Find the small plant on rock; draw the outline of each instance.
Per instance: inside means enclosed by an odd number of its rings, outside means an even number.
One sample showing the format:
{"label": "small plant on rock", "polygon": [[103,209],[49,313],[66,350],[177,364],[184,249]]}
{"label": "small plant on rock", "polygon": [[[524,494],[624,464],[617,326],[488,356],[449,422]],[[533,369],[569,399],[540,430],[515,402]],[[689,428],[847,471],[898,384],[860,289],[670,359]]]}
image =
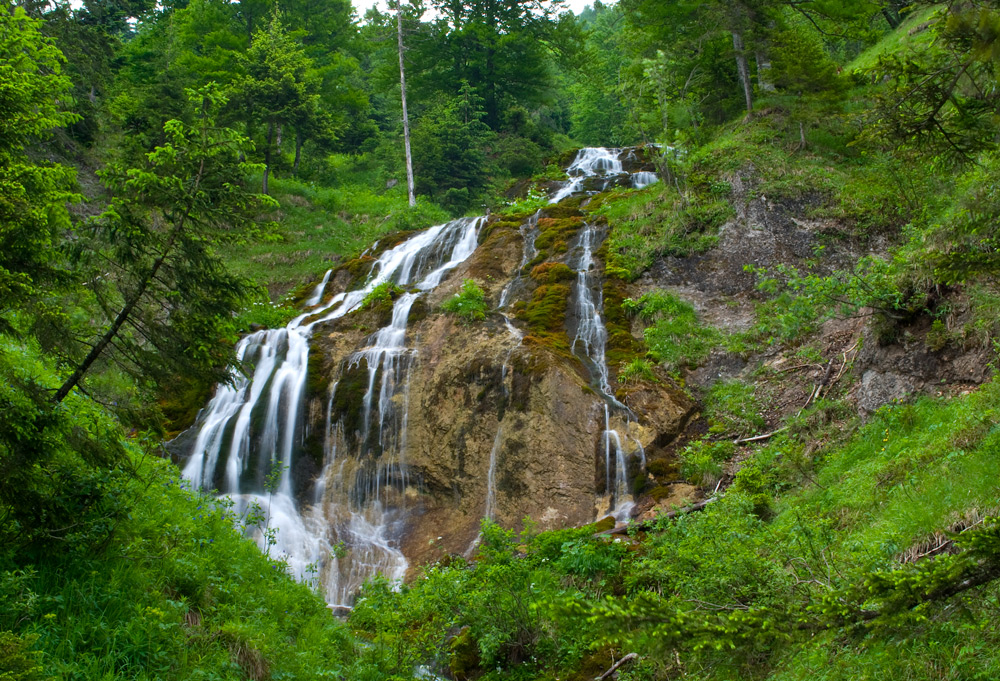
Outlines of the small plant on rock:
{"label": "small plant on rock", "polygon": [[485,300],[485,294],[481,287],[471,279],[465,279],[460,291],[442,304],[442,309],[447,313],[457,316],[468,323],[484,320],[488,309]]}

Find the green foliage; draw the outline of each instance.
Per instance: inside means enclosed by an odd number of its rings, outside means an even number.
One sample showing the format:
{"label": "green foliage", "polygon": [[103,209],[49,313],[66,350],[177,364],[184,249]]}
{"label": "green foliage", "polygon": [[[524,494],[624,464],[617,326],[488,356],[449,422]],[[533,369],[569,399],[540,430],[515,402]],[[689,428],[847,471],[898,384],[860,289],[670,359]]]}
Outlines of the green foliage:
{"label": "green foliage", "polygon": [[722,478],[722,464],[733,456],[735,452],[735,445],[728,441],[720,442],[714,442],[703,440],[696,440],[683,449],[678,455],[682,475],[687,479],[696,484],[707,488],[712,487]]}
{"label": "green foliage", "polygon": [[31,650],[32,645],[38,640],[38,635],[22,637],[7,631],[0,631],[0,679],[7,681],[34,681],[43,679],[44,670],[39,662],[40,652],[35,650]]}
{"label": "green foliage", "polygon": [[484,320],[488,311],[484,291],[473,279],[465,279],[459,292],[443,303],[441,307],[445,312],[457,316],[467,323]]}
{"label": "green foliage", "polygon": [[64,204],[75,198],[71,191],[75,172],[67,167],[33,160],[25,154],[26,147],[36,140],[48,136],[53,129],[74,122],[78,117],[64,108],[71,80],[62,72],[64,58],[60,51],[39,32],[40,22],[27,16],[23,8],[14,7],[0,15],[0,135],[0,301],[0,325],[4,324],[11,308],[37,293],[37,286],[63,278],[64,263],[59,252],[59,240],[71,223]]}
{"label": "green foliage", "polygon": [[730,204],[717,195],[693,199],[679,196],[675,189],[660,182],[648,188],[637,191],[616,192],[601,201],[595,212],[607,219],[611,228],[607,241],[608,253],[606,273],[631,281],[641,275],[652,263],[654,258],[661,255],[683,257],[706,251],[717,243],[716,232],[732,214]]}
{"label": "green foliage", "polygon": [[484,150],[493,140],[493,133],[483,121],[482,101],[471,86],[464,82],[458,97],[441,102],[425,115],[413,129],[414,173],[417,189],[422,194],[428,195],[454,214],[461,214],[484,201],[484,191],[488,185],[490,169]]}
{"label": "green foliage", "polygon": [[296,125],[300,135],[299,146],[306,130],[320,136],[332,136],[329,121],[323,118],[319,107],[318,74],[312,69],[313,63],[286,30],[280,15],[276,9],[267,27],[256,32],[249,48],[239,59],[245,75],[234,83],[234,97],[245,104],[250,120],[261,123],[266,129],[262,144],[264,165],[262,192],[267,194],[272,161],[272,145],[280,138],[282,126]]}
{"label": "green foliage", "polygon": [[399,297],[404,291],[401,287],[392,282],[387,281],[376,286],[366,295],[358,309],[362,310],[388,307],[391,309],[393,301]]}
{"label": "green foliage", "polygon": [[658,380],[652,365],[648,360],[641,358],[634,358],[623,366],[619,372],[617,380],[621,383],[626,383],[643,380],[656,382]]}
{"label": "green foliage", "polygon": [[637,300],[626,299],[623,304],[624,310],[638,315],[648,325],[644,331],[645,340],[649,348],[648,358],[670,369],[677,369],[696,366],[704,361],[712,350],[723,343],[723,334],[718,329],[701,325],[693,305],[664,290],[645,294]]}
{"label": "green foliage", "polygon": [[761,414],[762,406],[753,385],[734,379],[735,380],[716,382],[709,390],[705,397],[705,415],[710,425],[710,432],[738,436],[756,435],[766,424]]}
{"label": "green foliage", "polygon": [[98,328],[89,331],[95,338],[93,345],[69,346],[63,351],[76,360],[76,368],[56,394],[55,401],[63,399],[105,354],[114,355],[117,364],[153,380],[192,369],[225,381],[232,361],[229,350],[232,339],[219,336],[219,324],[249,296],[246,282],[228,273],[213,247],[242,236],[274,202],[248,191],[243,183],[252,167],[241,160],[249,141],[232,130],[216,126],[213,115],[225,101],[214,86],[188,93],[198,117],[193,126],[176,119],[164,125],[165,143],[147,154],[145,163],[137,168],[113,163],[101,175],[115,196],[106,211],[89,225],[87,238],[76,243],[78,266],[85,269],[99,305]]}

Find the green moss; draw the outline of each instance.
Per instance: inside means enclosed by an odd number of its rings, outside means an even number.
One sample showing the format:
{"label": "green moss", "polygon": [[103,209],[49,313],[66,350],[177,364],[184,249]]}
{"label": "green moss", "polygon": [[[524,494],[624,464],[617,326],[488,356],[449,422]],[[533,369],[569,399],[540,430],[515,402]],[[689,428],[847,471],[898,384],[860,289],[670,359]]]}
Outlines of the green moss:
{"label": "green moss", "polygon": [[430,313],[430,307],[427,303],[424,296],[421,296],[414,300],[410,309],[407,324],[412,325],[420,322],[428,317]]}
{"label": "green moss", "polygon": [[676,460],[663,458],[649,461],[646,468],[647,472],[656,478],[659,483],[676,481],[678,475],[678,466]]}
{"label": "green moss", "polygon": [[560,219],[574,217],[582,217],[581,204],[587,197],[585,196],[576,196],[565,199],[558,204],[547,206],[544,210],[544,215],[549,218],[553,218]]}
{"label": "green moss", "polygon": [[331,408],[331,418],[333,422],[339,422],[342,427],[347,446],[352,451],[357,451],[358,442],[363,436],[363,401],[368,388],[368,368],[366,362],[361,362],[356,366],[344,368],[335,388]]}
{"label": "green moss", "polygon": [[214,382],[208,379],[191,376],[177,376],[161,387],[158,405],[165,420],[163,427],[165,434],[165,439],[170,439],[193,425],[199,411],[208,401],[215,386]]}
{"label": "green moss", "polygon": [[517,232],[520,228],[526,218],[510,217],[505,217],[501,218],[491,218],[487,223],[480,231],[478,237],[478,243],[481,245],[485,243],[495,234],[500,234],[506,232]]}
{"label": "green moss", "polygon": [[541,284],[555,284],[561,282],[574,280],[576,277],[576,272],[563,263],[553,262],[545,262],[534,267],[531,271],[530,275],[533,280]]}
{"label": "green moss", "polygon": [[569,354],[569,341],[565,329],[566,310],[572,287],[564,283],[538,285],[533,293],[532,298],[518,315],[529,327],[531,341],[527,337],[525,342],[534,342],[551,347],[564,354]]}
{"label": "green moss", "polygon": [[337,272],[344,271],[350,273],[350,279],[347,285],[347,289],[355,289],[364,284],[370,274],[376,260],[377,259],[368,255],[367,255],[347,261],[337,268]]}
{"label": "green moss", "polygon": [[330,381],[326,370],[323,351],[317,345],[311,345],[308,357],[307,386],[307,400],[325,395],[329,387]]}
{"label": "green moss", "polygon": [[567,252],[569,240],[581,229],[584,223],[581,217],[576,216],[564,218],[541,218],[538,222],[539,233],[534,244],[540,254],[550,255]]}
{"label": "green moss", "polygon": [[645,352],[644,344],[634,338],[631,332],[631,322],[623,304],[627,297],[627,287],[624,281],[614,276],[606,276],[602,291],[603,295],[605,323],[608,336],[607,341],[607,359],[609,366],[617,369],[642,356]]}
{"label": "green moss", "polygon": [[477,641],[473,638],[469,627],[465,627],[448,643],[449,653],[449,669],[455,681],[467,681],[481,675],[479,650]]}
{"label": "green moss", "polygon": [[392,282],[384,282],[373,289],[368,293],[354,314],[369,312],[374,314],[377,319],[377,325],[381,327],[386,325],[391,321],[394,303],[405,290]]}

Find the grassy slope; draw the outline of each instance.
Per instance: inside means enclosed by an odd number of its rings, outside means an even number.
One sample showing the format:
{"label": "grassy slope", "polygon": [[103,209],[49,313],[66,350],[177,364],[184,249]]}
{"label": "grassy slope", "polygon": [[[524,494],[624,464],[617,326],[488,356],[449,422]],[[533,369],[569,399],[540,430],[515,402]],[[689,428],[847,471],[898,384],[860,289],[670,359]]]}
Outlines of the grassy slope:
{"label": "grassy slope", "polygon": [[319,187],[292,179],[273,179],[270,185],[272,196],[280,202],[273,229],[256,242],[231,246],[222,253],[232,270],[266,287],[272,300],[276,300],[293,288],[315,281],[326,270],[342,259],[355,256],[384,234],[396,231],[422,228],[448,220],[447,212],[421,199],[413,209],[408,206],[404,187],[398,186],[381,193],[364,184],[343,184],[337,187]]}
{"label": "grassy slope", "polygon": [[[153,454],[163,450],[142,435],[127,435],[109,412],[82,394],[72,394],[45,433],[51,453],[45,467],[24,475],[27,496],[51,479],[56,483],[43,512],[66,510],[74,523],[31,540],[5,514],[0,552],[0,678],[15,680],[51,678],[91,681],[99,679],[186,679],[343,678],[358,663],[353,640],[313,590],[286,575],[284,563],[265,556],[241,529],[263,524],[251,517],[236,517],[230,505],[186,488],[175,465]],[[0,335],[0,401],[16,396],[14,385],[26,375],[42,385],[60,384],[53,367],[35,347],[6,335]],[[88,464],[86,452],[124,450],[124,460]],[[77,480],[81,490],[59,490],[60,479]]]}
{"label": "grassy slope", "polygon": [[[878,623],[745,641],[731,649],[722,630],[703,647],[669,622],[672,611],[700,615],[768,606],[796,618],[828,592],[849,589],[871,576],[899,569],[907,549],[920,554],[923,541],[998,510],[1000,489],[996,473],[1000,455],[1000,385],[995,381],[959,397],[923,397],[911,404],[886,406],[864,424],[854,415],[849,374],[820,402],[771,426],[788,428],[768,441],[740,448],[740,472],[721,500],[699,513],[664,522],[623,553],[617,544],[566,532],[523,538],[518,550],[501,541],[489,548],[471,571],[460,565],[429,568],[427,580],[398,595],[372,592],[372,601],[404,618],[392,622],[363,607],[351,621],[360,634],[383,646],[420,639],[415,658],[455,670],[478,665],[485,678],[591,679],[632,650],[644,659],[621,679],[993,679],[1000,675],[1000,584],[992,583]],[[733,172],[753,167],[759,194],[800,204],[805,216],[838,221],[844,238],[865,239],[877,234],[899,243],[935,220],[954,200],[949,183],[904,154],[879,154],[851,144],[859,129],[845,114],[863,113],[872,85],[857,77],[837,105],[773,97],[760,103],[761,114],[748,123],[734,123],[691,156],[685,197],[662,185],[600,198],[599,210],[611,223],[609,273],[631,280],[662,254],[683,255],[711,248],[716,230],[729,213],[719,206]],[[665,342],[707,338],[744,355],[767,349],[812,362],[821,305],[784,296],[759,304],[756,325],[744,334],[703,331],[682,304],[662,305],[672,317],[649,320]],[[757,416],[769,388],[790,378],[763,371],[742,384],[724,384],[706,396],[711,440],[760,431],[765,421]],[[847,69],[862,69],[925,34],[911,30],[928,19],[915,15]],[[647,599],[653,602],[652,616],[625,618],[616,628],[603,598],[626,610]],[[798,129],[789,112],[806,106],[808,148],[798,150]],[[676,364],[704,355],[699,348],[683,346],[664,360]],[[467,633],[453,639],[432,633],[468,627]],[[437,602],[435,593],[454,593],[447,607]],[[505,611],[481,607],[490,602],[509,604]],[[687,471],[705,474],[704,462]],[[498,641],[523,641],[505,649]]]}

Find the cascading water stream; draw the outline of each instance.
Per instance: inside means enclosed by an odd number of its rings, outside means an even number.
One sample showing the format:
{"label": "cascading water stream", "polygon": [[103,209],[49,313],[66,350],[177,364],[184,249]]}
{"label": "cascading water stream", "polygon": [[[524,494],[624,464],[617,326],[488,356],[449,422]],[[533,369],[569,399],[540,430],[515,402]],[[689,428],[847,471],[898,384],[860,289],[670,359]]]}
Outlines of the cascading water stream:
{"label": "cascading water stream", "polygon": [[[577,278],[575,288],[577,329],[572,345],[573,352],[584,361],[594,380],[594,387],[605,402],[602,441],[609,509],[616,519],[625,519],[634,505],[629,494],[627,453],[623,444],[629,438],[611,427],[612,414],[620,414],[628,421],[634,418],[632,412],[614,396],[610,385],[606,357],[607,331],[602,318],[603,304],[600,279],[592,274],[594,263],[593,253],[598,235],[596,224],[585,224],[581,234],[578,247],[580,254],[575,267]],[[658,181],[657,175],[647,171],[625,173],[621,159],[624,149],[581,149],[567,172],[570,178],[566,185],[554,194],[549,202],[555,203],[573,194],[584,190],[589,179],[602,178],[598,191],[602,191],[613,183],[627,180],[632,187],[641,188]],[[634,440],[637,451],[644,461],[641,444]],[[634,152],[629,152],[629,160],[636,161]]]}
{"label": "cascading water stream", "polygon": [[[315,567],[325,576],[327,601],[343,604],[363,580],[379,568],[398,579],[406,569],[406,561],[395,545],[391,524],[398,519],[380,509],[389,486],[398,494],[406,484],[401,457],[405,444],[405,410],[392,407],[401,391],[405,396],[409,351],[404,346],[406,317],[417,296],[436,287],[447,273],[473,254],[483,218],[464,218],[431,228],[384,252],[374,263],[368,283],[361,289],[335,295],[322,308],[302,314],[282,329],[258,331],[243,338],[236,348],[237,358],[251,368],[248,374],[235,373],[230,384],[220,385],[195,425],[196,435],[182,474],[196,486],[217,491],[234,499],[235,512],[246,515],[258,506],[266,520],[251,531],[263,549],[285,560],[294,576],[305,580]],[[338,452],[340,425],[328,421],[323,472],[317,481],[312,505],[301,506],[298,499],[305,490],[296,489],[291,471],[302,442],[304,428],[300,416],[305,391],[310,339],[315,325],[344,316],[358,307],[375,287],[386,282],[417,289],[396,300],[391,324],[373,335],[370,346],[356,354],[353,361],[366,364],[370,377],[364,401],[366,424],[378,420],[378,442],[364,442],[362,447],[394,450],[390,463],[376,468],[374,476],[359,475],[351,486],[331,474],[351,457]],[[348,516],[344,527],[330,527],[323,507],[331,507],[330,493],[343,491],[337,487],[351,487],[347,500]],[[333,574],[339,561],[330,559],[330,549],[339,541],[358,553],[349,560],[359,577],[344,581]],[[329,272],[305,305],[320,305]],[[334,383],[328,405],[329,418],[338,386]],[[360,512],[367,504],[376,508],[374,513]]]}
{"label": "cascading water stream", "polygon": [[[406,516],[407,483],[406,448],[410,369],[416,350],[406,344],[406,323],[413,304],[474,252],[483,218],[463,218],[424,230],[378,256],[363,287],[328,297],[326,291],[333,272],[329,270],[305,302],[303,313],[283,328],[253,332],[240,341],[235,352],[248,373],[234,373],[231,382],[220,386],[195,425],[184,476],[196,486],[232,497],[236,512],[246,515],[259,506],[266,520],[251,531],[263,549],[285,560],[295,577],[312,581],[318,574],[328,603],[347,606],[363,581],[378,571],[393,579],[401,578],[409,566],[399,547]],[[314,327],[357,310],[371,291],[387,281],[408,290],[394,300],[391,321],[368,338],[365,346],[346,359],[326,399],[321,473],[295,474],[308,435],[304,413],[310,345]],[[576,290],[579,325],[573,347],[590,368],[606,405],[603,437],[610,503],[617,517],[627,514],[626,454],[621,444],[628,439],[610,426],[613,419],[628,410],[612,396],[604,354],[607,334],[601,317],[600,280],[591,274],[598,232],[589,224],[582,233]],[[652,173],[624,173],[620,149],[583,149],[568,171],[569,181],[551,197],[552,203],[577,193],[598,191],[615,183],[639,187],[656,180]],[[525,282],[521,271],[534,257],[540,211],[520,227],[524,244],[520,272],[500,293],[499,308],[513,341],[501,369],[505,400],[511,356],[521,344],[522,334],[505,312]],[[505,432],[500,422],[490,455],[484,516],[496,516],[496,478]],[[358,402],[356,419],[343,410],[343,400]]]}

